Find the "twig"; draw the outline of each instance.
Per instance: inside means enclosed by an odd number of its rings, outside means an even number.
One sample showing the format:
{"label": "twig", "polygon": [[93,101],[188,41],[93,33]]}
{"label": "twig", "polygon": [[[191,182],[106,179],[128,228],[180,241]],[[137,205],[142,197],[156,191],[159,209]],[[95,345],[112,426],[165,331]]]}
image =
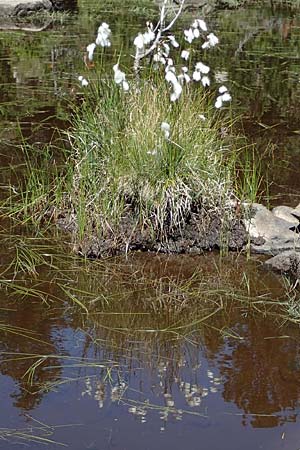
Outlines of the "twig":
{"label": "twig", "polygon": [[163,4],[161,8],[160,18],[155,30],[157,30],[157,34],[155,39],[153,43],[149,49],[141,53],[140,49],[137,48],[136,51],[134,65],[134,70],[137,76],[139,70],[140,64],[140,60],[146,57],[154,51],[158,45],[161,39],[163,33],[169,31],[178,19],[183,9],[186,0],[180,0],[180,6],[175,16],[171,22],[165,27],[163,26],[165,19],[165,11],[168,0],[164,0]]}

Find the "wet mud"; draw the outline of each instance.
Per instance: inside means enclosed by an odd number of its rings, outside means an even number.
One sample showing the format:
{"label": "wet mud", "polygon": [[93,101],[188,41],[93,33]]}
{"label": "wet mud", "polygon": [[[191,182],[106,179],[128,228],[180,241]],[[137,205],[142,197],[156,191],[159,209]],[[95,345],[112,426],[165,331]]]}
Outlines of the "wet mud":
{"label": "wet mud", "polygon": [[[76,218],[67,214],[59,213],[56,223],[60,229],[73,234],[75,242],[74,249],[78,254],[91,258],[95,258],[118,255],[136,251],[176,254],[201,254],[206,251],[218,250],[225,251],[240,251],[245,247],[248,237],[242,218],[237,215],[229,219],[222,218],[219,214],[199,211],[190,215],[180,229],[170,231],[166,226],[162,237],[150,227],[140,225],[133,212],[129,210],[115,230],[110,228],[103,234],[98,233],[96,226],[91,234],[78,241],[76,237]],[[230,215],[236,215],[235,210]]]}

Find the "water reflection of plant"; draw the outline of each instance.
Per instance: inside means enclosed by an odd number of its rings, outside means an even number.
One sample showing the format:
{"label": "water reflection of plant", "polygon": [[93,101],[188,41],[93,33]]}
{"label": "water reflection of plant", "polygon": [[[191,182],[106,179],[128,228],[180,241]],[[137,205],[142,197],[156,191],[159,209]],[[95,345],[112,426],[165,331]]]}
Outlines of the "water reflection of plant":
{"label": "water reflection of plant", "polygon": [[[18,397],[18,407],[32,409],[49,392],[56,391],[66,384],[76,385],[84,397],[92,397],[102,409],[119,404],[135,417],[144,423],[159,415],[163,431],[169,421],[183,419],[192,413],[204,421],[207,415],[206,406],[210,404],[211,395],[223,393],[227,401],[234,401],[251,419],[253,424],[282,423],[285,419],[278,416],[278,404],[275,397],[288,377],[292,386],[284,388],[287,405],[295,407],[295,396],[298,391],[294,389],[292,367],[297,368],[296,341],[289,340],[288,335],[296,337],[297,331],[283,326],[283,322],[289,320],[299,323],[299,318],[287,316],[291,302],[286,300],[283,288],[281,301],[276,288],[272,297],[268,295],[259,271],[247,280],[242,262],[227,261],[205,257],[199,270],[199,258],[155,256],[151,260],[143,255],[100,261],[85,261],[74,256],[56,252],[53,243],[22,237],[19,242],[10,238],[11,246],[19,245],[21,250],[26,247],[25,263],[18,261],[23,253],[17,252],[16,260],[8,261],[8,270],[2,275],[1,284],[12,296],[19,313],[12,311],[6,319],[11,324],[14,316],[24,327],[1,327],[6,339],[6,354],[2,354],[1,367],[3,372],[17,380],[23,388],[22,395]],[[80,351],[79,356],[68,355],[56,348],[52,330],[53,325],[77,330],[72,339]],[[260,384],[260,406],[257,410],[257,390],[252,390],[253,382],[266,364],[273,391],[267,381]],[[48,302],[47,306],[31,298],[31,285],[41,291]],[[31,340],[39,337],[27,331],[33,323],[46,342]],[[63,305],[64,319],[49,320],[49,316],[55,318]],[[275,395],[272,401],[265,398],[266,388]],[[28,258],[30,244],[33,248],[33,254]],[[278,334],[275,325],[276,320],[281,327]],[[54,349],[49,354],[47,340]],[[279,369],[283,379],[276,379]],[[283,357],[284,367],[279,364]],[[12,330],[15,337],[9,338]]]}

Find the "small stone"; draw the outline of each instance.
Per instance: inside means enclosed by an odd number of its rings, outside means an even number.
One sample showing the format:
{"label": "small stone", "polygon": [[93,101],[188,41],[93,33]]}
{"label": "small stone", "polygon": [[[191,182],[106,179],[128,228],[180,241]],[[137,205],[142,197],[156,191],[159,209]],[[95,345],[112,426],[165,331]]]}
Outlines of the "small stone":
{"label": "small stone", "polygon": [[[287,206],[280,206],[273,208],[272,213],[277,217],[287,221],[294,225],[299,225],[299,220],[298,220],[296,215],[294,214],[299,214],[299,218],[300,216],[300,211]],[[293,214],[294,210],[296,213]]]}
{"label": "small stone", "polygon": [[265,267],[271,268],[273,270],[290,275],[293,277],[300,278],[300,252],[293,251],[285,251],[271,258],[264,263]]}

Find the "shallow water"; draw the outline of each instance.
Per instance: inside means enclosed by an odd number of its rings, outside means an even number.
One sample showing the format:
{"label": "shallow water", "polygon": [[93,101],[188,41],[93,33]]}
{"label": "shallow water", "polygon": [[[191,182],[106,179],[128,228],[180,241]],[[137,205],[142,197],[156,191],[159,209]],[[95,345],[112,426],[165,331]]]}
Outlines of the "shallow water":
{"label": "shallow water", "polygon": [[[299,325],[285,322],[278,307],[272,306],[264,316],[262,300],[267,295],[276,302],[287,299],[283,280],[262,269],[260,258],[248,260],[244,255],[221,257],[213,253],[198,257],[178,256],[137,255],[97,262],[82,261],[72,255],[68,235],[41,237],[31,228],[13,228],[3,220],[1,263],[0,334],[1,410],[0,449],[59,448],[60,442],[72,449],[196,449],[280,449],[295,450],[300,447],[299,404],[300,392]],[[273,203],[285,201],[293,205],[299,203],[299,120],[296,113],[299,108],[299,45],[300,23],[295,12],[260,8],[220,13],[211,19],[211,26],[216,28],[224,44],[211,58],[215,68],[230,80],[234,98],[233,108],[243,115],[242,126],[262,154],[268,144],[273,151],[264,158],[264,164],[270,164],[269,176],[274,182],[270,193],[277,196]],[[80,91],[75,78],[86,71],[83,60],[84,45],[92,41],[98,23],[105,19],[115,26],[118,41],[144,23],[143,9],[137,11],[130,23],[125,10],[105,14],[90,2],[79,6],[79,14],[41,33],[0,33],[1,164],[1,185],[4,196],[14,175],[9,168],[22,163],[19,128],[28,142],[60,143],[60,136],[53,128],[67,128],[69,116],[68,103],[78,98]],[[122,49],[127,57],[130,53],[128,38]],[[115,54],[112,48],[107,56],[108,63]]]}

